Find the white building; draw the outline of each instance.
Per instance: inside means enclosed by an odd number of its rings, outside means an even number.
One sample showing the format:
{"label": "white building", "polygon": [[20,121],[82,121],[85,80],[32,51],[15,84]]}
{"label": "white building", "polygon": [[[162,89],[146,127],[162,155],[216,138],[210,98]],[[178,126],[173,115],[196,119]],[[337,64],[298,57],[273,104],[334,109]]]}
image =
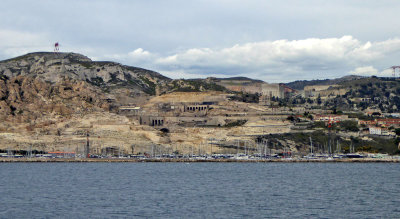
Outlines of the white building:
{"label": "white building", "polygon": [[382,135],[382,128],[378,127],[369,127],[369,133],[372,135]]}

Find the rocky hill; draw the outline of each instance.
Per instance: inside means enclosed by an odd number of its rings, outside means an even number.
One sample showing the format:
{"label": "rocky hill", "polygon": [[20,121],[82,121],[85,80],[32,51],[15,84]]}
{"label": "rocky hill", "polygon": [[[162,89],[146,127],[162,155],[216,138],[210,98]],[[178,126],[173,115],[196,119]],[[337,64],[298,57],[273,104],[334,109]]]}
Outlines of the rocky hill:
{"label": "rocky hill", "polygon": [[53,84],[61,81],[67,78],[79,81],[84,81],[101,89],[104,93],[111,94],[118,96],[122,93],[130,97],[134,97],[159,94],[177,91],[204,91],[215,90],[219,91],[225,89],[211,80],[203,79],[191,79],[187,80],[183,79],[173,80],[154,71],[148,70],[141,68],[124,65],[115,62],[103,61],[93,61],[84,55],[73,53],[37,52],[2,61],[0,61],[0,74],[10,78],[18,76],[24,76],[36,78]]}
{"label": "rocky hill", "polygon": [[58,117],[67,118],[73,114],[82,113],[88,113],[98,111],[109,110],[109,105],[105,97],[100,90],[95,89],[89,84],[85,82],[66,78],[53,84],[47,83],[37,78],[30,77],[21,75],[11,78],[4,75],[0,77],[0,121],[0,131],[11,129],[18,126],[15,124],[20,124],[27,128],[35,126],[43,120],[53,119]]}
{"label": "rocky hill", "polygon": [[114,62],[101,62],[93,61],[87,57],[76,53],[62,53],[38,52],[36,53],[31,53],[11,59],[0,61],[0,74],[11,78],[17,76],[27,76],[37,78],[50,83],[56,83],[65,78],[74,79],[80,81],[85,81],[91,84],[102,88],[107,91],[108,90],[123,87],[149,94],[155,94],[155,89],[157,84],[163,84],[172,80],[156,72],[140,68],[122,65]]}
{"label": "rocky hill", "polygon": [[94,61],[83,55],[71,53],[35,52],[0,62],[0,119],[4,122],[0,123],[0,130],[18,129],[19,125],[26,129],[34,129],[43,120],[49,121],[58,118],[67,118],[77,114],[83,115],[101,111],[108,112],[121,105],[138,105],[145,104],[153,95],[169,93],[177,91],[191,92],[226,89],[208,80],[173,80],[153,71],[135,67],[128,66],[113,62],[104,62]]}

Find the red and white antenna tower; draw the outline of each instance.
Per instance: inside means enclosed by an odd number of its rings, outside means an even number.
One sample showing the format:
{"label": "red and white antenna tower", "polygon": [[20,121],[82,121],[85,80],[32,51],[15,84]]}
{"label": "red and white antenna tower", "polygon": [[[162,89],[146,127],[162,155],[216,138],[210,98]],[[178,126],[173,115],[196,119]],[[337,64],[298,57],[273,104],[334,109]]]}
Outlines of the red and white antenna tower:
{"label": "red and white antenna tower", "polygon": [[57,41],[54,45],[54,52],[57,53],[59,52],[59,44]]}
{"label": "red and white antenna tower", "polygon": [[393,70],[393,77],[395,77],[396,73],[396,68],[400,70],[400,66],[393,66],[389,67]]}

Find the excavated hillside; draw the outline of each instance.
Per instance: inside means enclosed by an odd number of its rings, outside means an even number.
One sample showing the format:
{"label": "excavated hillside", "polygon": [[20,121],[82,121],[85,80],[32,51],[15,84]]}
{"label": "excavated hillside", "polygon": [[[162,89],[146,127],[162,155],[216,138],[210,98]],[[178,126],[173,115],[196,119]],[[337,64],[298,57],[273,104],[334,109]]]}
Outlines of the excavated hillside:
{"label": "excavated hillside", "polygon": [[0,62],[0,149],[6,149],[24,150],[30,147],[34,149],[48,151],[62,150],[69,151],[81,148],[85,141],[87,131],[98,138],[92,139],[93,147],[100,148],[119,146],[129,151],[130,145],[134,144],[138,147],[146,147],[151,144],[166,142],[173,144],[168,137],[161,135],[159,129],[140,125],[136,120],[117,114],[120,105],[146,105],[154,95],[164,94],[179,91],[189,92],[215,90],[224,90],[224,88],[206,80],[172,80],[156,72],[134,67],[127,66],[112,62],[101,62],[93,61],[83,55],[72,53],[61,53],[40,52],[28,54]]}
{"label": "excavated hillside", "polygon": [[24,125],[27,130],[41,126],[41,121],[62,117],[67,118],[74,114],[85,114],[98,111],[109,110],[109,104],[104,96],[100,91],[84,81],[79,81],[74,79],[64,78],[53,84],[44,81],[40,79],[27,76],[18,76],[10,78],[4,75],[0,77],[0,121],[1,119],[0,128],[2,131],[15,129],[19,124]]}
{"label": "excavated hillside", "polygon": [[[129,122],[127,118],[116,115],[110,111],[113,105],[124,104],[117,101],[144,100],[155,93],[156,85],[166,83],[171,80],[155,72],[139,68],[131,67],[112,62],[95,62],[82,55],[73,53],[41,53],[29,54],[0,62],[0,148],[22,149],[35,142],[34,148],[41,146],[43,150],[56,150],[62,147],[75,148],[80,142],[86,130],[93,130],[92,134],[105,131],[94,126],[112,125],[111,129],[123,127],[129,132]],[[101,142],[115,144],[116,140],[121,138],[119,131],[114,133],[106,129]],[[104,136],[110,136],[108,141]]]}

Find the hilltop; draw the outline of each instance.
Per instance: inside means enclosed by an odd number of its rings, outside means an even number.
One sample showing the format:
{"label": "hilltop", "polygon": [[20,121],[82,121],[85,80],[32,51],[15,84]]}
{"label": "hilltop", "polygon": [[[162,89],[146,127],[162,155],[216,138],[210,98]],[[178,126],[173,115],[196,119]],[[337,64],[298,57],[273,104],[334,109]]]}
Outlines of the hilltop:
{"label": "hilltop", "polygon": [[337,84],[348,81],[356,80],[360,79],[365,78],[364,76],[350,75],[335,79],[313,80],[299,80],[287,83],[285,84],[288,86],[294,89],[299,90],[303,90],[305,86],[325,85],[332,85]]}
{"label": "hilltop", "polygon": [[41,79],[47,82],[56,83],[65,78],[69,78],[86,82],[104,88],[105,90],[123,87],[131,89],[137,92],[141,92],[151,94],[155,94],[155,85],[169,82],[172,80],[156,72],[140,68],[123,65],[114,62],[94,61],[83,55],[74,53],[63,53],[37,52],[6,60],[0,62],[0,74],[4,75],[10,78],[17,76],[28,76]]}
{"label": "hilltop", "polygon": [[[311,81],[310,85],[306,85],[300,93],[303,95],[295,97],[288,101],[295,106],[304,104],[305,102],[313,104],[317,103],[315,107],[345,111],[362,111],[366,110],[371,111],[375,111],[383,113],[390,113],[397,112],[400,107],[400,80],[392,77],[378,77],[374,76],[370,77],[354,77],[351,76],[332,80],[316,81]],[[303,85],[307,83],[302,83]]]}

